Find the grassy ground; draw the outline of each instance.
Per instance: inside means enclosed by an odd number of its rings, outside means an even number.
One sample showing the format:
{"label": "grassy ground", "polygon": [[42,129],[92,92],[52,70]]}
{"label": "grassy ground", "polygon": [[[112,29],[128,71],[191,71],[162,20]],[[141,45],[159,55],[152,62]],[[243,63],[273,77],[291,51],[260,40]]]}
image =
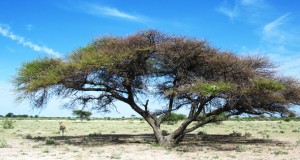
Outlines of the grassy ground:
{"label": "grassy ground", "polygon": [[[151,129],[146,122],[139,120],[95,120],[82,122],[71,120],[63,120],[67,126],[67,130],[64,137],[59,132],[59,120],[14,120],[13,129],[5,129],[0,126],[0,160],[13,159],[85,159],[168,159],[176,160],[179,159],[282,159],[299,159],[300,151],[300,121],[292,121],[288,122],[282,121],[228,121],[224,122],[220,125],[212,124],[199,129],[191,134],[187,135],[181,145],[171,148],[164,148],[155,144]],[[175,129],[180,123],[173,125],[166,125],[162,127],[169,132]]]}

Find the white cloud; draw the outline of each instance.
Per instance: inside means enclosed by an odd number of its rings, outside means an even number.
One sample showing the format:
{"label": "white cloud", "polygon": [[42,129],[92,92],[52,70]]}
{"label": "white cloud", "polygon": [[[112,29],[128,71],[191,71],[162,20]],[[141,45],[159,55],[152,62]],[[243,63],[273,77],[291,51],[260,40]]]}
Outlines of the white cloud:
{"label": "white cloud", "polygon": [[29,40],[26,40],[24,37],[17,35],[10,31],[10,28],[6,26],[0,24],[0,35],[2,35],[2,36],[10,39],[14,41],[16,41],[24,46],[29,48],[35,51],[39,52],[43,52],[50,55],[57,57],[61,57],[61,55],[60,53],[55,51],[52,49],[45,46],[42,46],[33,42]]}
{"label": "white cloud", "polygon": [[32,24],[28,24],[24,27],[26,27],[26,30],[31,31],[33,29],[33,25]]}
{"label": "white cloud", "polygon": [[68,10],[73,10],[82,12],[88,14],[101,17],[108,17],[121,19],[129,21],[137,22],[142,23],[147,23],[152,21],[148,18],[144,16],[136,14],[125,12],[127,11],[123,11],[117,8],[99,4],[100,3],[81,2],[77,3],[73,3],[71,4],[67,7],[61,7]]}
{"label": "white cloud", "polygon": [[284,44],[289,38],[290,36],[290,34],[283,29],[281,27],[286,24],[287,24],[290,13],[287,13],[282,16],[281,16],[275,20],[267,24],[263,27],[263,40],[267,42]]}
{"label": "white cloud", "polygon": [[239,2],[243,5],[255,5],[261,2],[258,2],[261,0],[242,0]]}
{"label": "white cloud", "polygon": [[127,13],[116,8],[114,8],[102,5],[91,3],[82,3],[78,5],[80,6],[75,8],[82,10],[81,11],[86,13],[89,14],[97,16],[106,16],[118,18],[126,20],[134,21],[143,23],[144,21],[145,23],[146,19],[147,18],[136,15],[128,13]]}
{"label": "white cloud", "polygon": [[[298,44],[300,43],[300,39],[298,36],[300,32],[299,26],[297,26],[299,19],[295,16],[290,13],[285,13],[275,18],[271,13],[275,13],[276,12],[275,8],[270,5],[263,0],[242,0],[228,1],[224,0],[216,10],[228,17],[232,21],[236,21],[240,22],[245,23],[253,27],[253,31],[258,35],[257,41],[259,42],[258,46],[254,48],[248,48],[248,46],[241,46],[241,52],[252,55],[259,55],[269,57],[274,64],[279,66],[277,67],[278,73],[287,76],[293,76],[300,79],[300,47]],[[273,20],[269,21],[271,20],[273,16]]]}
{"label": "white cloud", "polygon": [[257,23],[258,19],[261,19],[261,17],[265,16],[265,9],[269,8],[268,7],[264,0],[239,0],[231,1],[223,0],[223,1],[216,9],[216,11],[221,13],[228,17],[232,21],[236,20],[248,23]]}
{"label": "white cloud", "polygon": [[232,21],[236,16],[237,18],[238,12],[238,11],[236,7],[233,9],[228,8],[224,6],[221,6],[217,8],[217,12],[218,10],[219,12],[224,14],[230,18]]}

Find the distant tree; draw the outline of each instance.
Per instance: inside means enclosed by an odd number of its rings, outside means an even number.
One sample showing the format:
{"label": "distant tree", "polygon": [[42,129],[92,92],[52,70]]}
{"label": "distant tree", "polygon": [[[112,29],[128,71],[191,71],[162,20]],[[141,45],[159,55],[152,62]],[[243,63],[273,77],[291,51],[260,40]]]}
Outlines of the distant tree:
{"label": "distant tree", "polygon": [[293,118],[297,117],[297,114],[295,112],[292,112],[288,113],[288,115],[289,118]]}
{"label": "distant tree", "polygon": [[73,110],[73,115],[74,115],[81,119],[82,122],[83,120],[84,119],[89,119],[89,117],[93,114],[91,112],[83,110]]}
{"label": "distant tree", "polygon": [[165,122],[166,120],[167,124],[174,124],[178,122],[178,121],[185,120],[186,119],[186,115],[182,114],[171,113],[167,118],[166,116]]}
{"label": "distant tree", "polygon": [[30,117],[29,116],[25,114],[23,115],[16,115],[16,117],[26,118]]}
{"label": "distant tree", "polygon": [[5,117],[14,117],[14,114],[10,112],[6,114]]}
{"label": "distant tree", "polygon": [[[67,97],[71,100],[67,105],[71,107],[75,105],[83,105],[99,111],[109,112],[115,101],[121,101],[127,104],[151,126],[158,143],[167,146],[180,142],[186,133],[189,133],[209,123],[218,122],[225,120],[232,116],[249,114],[256,115],[289,113],[291,106],[300,105],[300,89],[298,80],[288,77],[279,76],[274,70],[274,66],[267,58],[252,56],[239,56],[227,51],[221,51],[205,41],[174,35],[170,36],[154,30],[148,30],[124,37],[114,36],[101,37],[90,44],[77,50],[66,58],[42,58],[23,64],[14,80],[14,84],[20,100],[29,99],[33,107],[39,108],[45,106],[48,99],[55,96],[62,97]],[[164,135],[161,125],[171,114],[184,107],[188,111],[186,118],[172,133]],[[153,97],[161,99],[159,107],[152,108]]]}

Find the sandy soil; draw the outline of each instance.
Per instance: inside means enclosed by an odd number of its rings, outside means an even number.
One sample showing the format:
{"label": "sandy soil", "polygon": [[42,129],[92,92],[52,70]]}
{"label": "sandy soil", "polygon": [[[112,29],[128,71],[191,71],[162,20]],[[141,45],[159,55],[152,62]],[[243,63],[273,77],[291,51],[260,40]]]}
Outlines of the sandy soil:
{"label": "sandy soil", "polygon": [[[145,129],[141,127],[138,130],[137,127],[145,124],[138,121],[134,122],[109,122],[111,128],[106,129],[102,126],[102,134],[88,134],[95,130],[95,122],[91,122],[83,124],[67,122],[69,130],[64,137],[58,134],[55,129],[57,122],[45,121],[21,121],[16,123],[15,128],[8,130],[0,129],[0,138],[5,139],[8,145],[0,149],[0,160],[31,160],[35,159],[50,160],[54,160],[58,159],[65,160],[104,160],[109,159],[132,160],[211,160],[217,159],[224,160],[228,159],[247,160],[296,160],[300,159],[300,132],[298,132],[300,122],[280,123],[275,122],[269,123],[244,122],[246,123],[227,122],[222,126],[212,126],[202,129],[208,132],[207,136],[202,136],[195,134],[187,135],[185,141],[179,146],[170,148],[166,148],[156,145],[152,136],[145,126]],[[230,132],[233,126],[242,133],[251,131],[252,135],[250,138],[230,136],[226,132]],[[51,137],[56,144],[47,144],[45,139]],[[265,133],[270,135],[270,138],[262,138]],[[29,138],[25,136],[29,134],[33,136]],[[133,134],[129,131],[134,131],[137,133]],[[258,129],[256,125],[262,126]],[[117,127],[112,127],[115,123]],[[133,126],[137,129],[129,128]],[[31,125],[35,123],[36,127]],[[126,132],[126,134],[118,132]]]}
{"label": "sandy soil", "polygon": [[288,143],[279,143],[271,142],[273,143],[241,144],[217,144],[211,145],[203,143],[197,145],[189,144],[183,145],[179,147],[169,148],[165,148],[151,144],[137,143],[121,143],[119,144],[115,143],[94,145],[70,144],[64,144],[66,143],[51,145],[45,145],[44,141],[29,140],[19,137],[16,139],[11,139],[6,142],[9,144],[8,148],[0,148],[0,160],[30,160],[35,159],[52,160],[56,159],[69,160],[117,159],[124,160],[168,160],[213,159],[236,159],[240,160],[243,159],[248,160],[252,159],[281,160],[285,159],[294,160],[299,159],[300,151],[300,146]]}

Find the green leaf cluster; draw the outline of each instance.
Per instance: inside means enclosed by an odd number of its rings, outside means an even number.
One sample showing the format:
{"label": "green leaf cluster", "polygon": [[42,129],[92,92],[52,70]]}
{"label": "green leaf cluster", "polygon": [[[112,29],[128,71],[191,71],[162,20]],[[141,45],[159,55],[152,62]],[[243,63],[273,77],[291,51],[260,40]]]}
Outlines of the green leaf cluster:
{"label": "green leaf cluster", "polygon": [[191,87],[188,90],[193,93],[204,95],[214,95],[222,92],[231,90],[233,88],[231,84],[226,82],[218,81],[220,82],[197,82]]}
{"label": "green leaf cluster", "polygon": [[178,121],[186,119],[186,115],[182,114],[170,113],[170,115],[166,117],[165,121],[169,122],[173,122],[177,123]]}
{"label": "green leaf cluster", "polygon": [[45,59],[40,59],[36,60],[23,64],[23,65],[19,70],[18,77],[14,79],[14,83],[16,84],[18,90],[27,92],[31,92],[36,91],[41,88],[46,88],[51,85],[56,84],[62,79],[62,73],[64,72],[65,66],[64,62],[60,59],[44,58]]}
{"label": "green leaf cluster", "polygon": [[267,78],[263,78],[259,79],[254,82],[255,86],[255,89],[260,90],[267,90],[276,91],[284,89],[284,85],[281,83],[274,80],[266,79]]}

